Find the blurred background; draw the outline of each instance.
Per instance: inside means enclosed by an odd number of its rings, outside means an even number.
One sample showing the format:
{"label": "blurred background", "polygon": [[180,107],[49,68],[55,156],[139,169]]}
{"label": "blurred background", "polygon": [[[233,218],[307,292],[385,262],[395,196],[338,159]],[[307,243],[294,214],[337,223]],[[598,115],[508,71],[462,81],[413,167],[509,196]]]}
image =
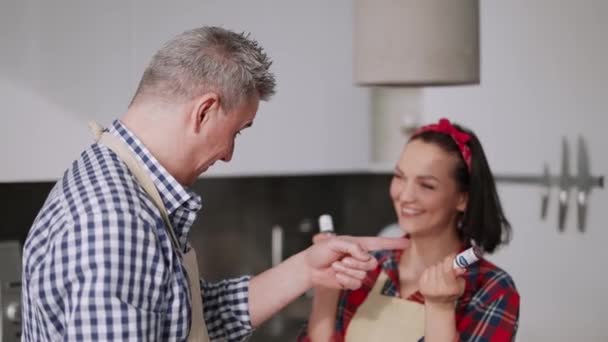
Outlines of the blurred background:
{"label": "blurred background", "polygon": [[[256,274],[272,265],[272,230],[281,232],[280,254],[282,259],[309,245],[320,214],[332,213],[338,233],[357,235],[375,235],[396,220],[387,191],[397,154],[413,128],[445,116],[472,129],[479,135],[499,184],[499,192],[514,232],[512,243],[488,258],[511,273],[521,294],[521,314],[518,341],[608,341],[608,296],[603,262],[608,259],[608,194],[598,186],[607,172],[608,82],[608,2],[601,0],[528,0],[461,2],[474,5],[476,30],[471,37],[477,59],[471,80],[457,84],[398,84],[388,89],[379,84],[363,84],[357,77],[357,15],[365,15],[365,1],[177,0],[71,1],[1,0],[0,11],[0,241],[21,243],[49,191],[68,165],[92,142],[85,123],[92,119],[106,125],[124,113],[149,58],[166,40],[185,30],[205,24],[251,33],[273,58],[279,91],[271,101],[261,105],[254,127],[239,138],[232,163],[215,166],[196,183],[195,189],[203,198],[203,209],[192,231],[192,242],[197,248],[203,275],[211,280],[247,273]],[[292,341],[308,315],[309,297],[304,296],[255,332],[252,341]],[[409,33],[425,44],[428,31],[414,29]],[[0,301],[4,309],[15,293],[1,292]],[[15,282],[14,276],[0,270],[0,282]],[[3,317],[2,330],[17,329],[8,317]],[[408,108],[394,115],[386,108]]]}

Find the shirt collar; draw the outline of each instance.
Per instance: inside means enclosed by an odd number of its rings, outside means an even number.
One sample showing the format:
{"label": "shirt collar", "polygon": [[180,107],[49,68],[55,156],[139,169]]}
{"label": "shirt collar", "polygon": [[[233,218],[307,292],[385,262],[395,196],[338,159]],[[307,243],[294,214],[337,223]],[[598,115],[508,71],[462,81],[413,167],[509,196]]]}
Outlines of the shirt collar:
{"label": "shirt collar", "polygon": [[119,120],[115,120],[109,129],[109,132],[117,136],[127,144],[129,148],[140,162],[144,169],[150,176],[154,184],[157,188],[163,202],[173,222],[175,233],[181,242],[185,242],[192,223],[184,224],[183,220],[177,220],[172,216],[184,216],[183,214],[177,215],[173,215],[178,211],[184,210],[195,213],[201,209],[202,205],[201,197],[189,189],[180,184],[160,163],[137,137],[123,124]]}

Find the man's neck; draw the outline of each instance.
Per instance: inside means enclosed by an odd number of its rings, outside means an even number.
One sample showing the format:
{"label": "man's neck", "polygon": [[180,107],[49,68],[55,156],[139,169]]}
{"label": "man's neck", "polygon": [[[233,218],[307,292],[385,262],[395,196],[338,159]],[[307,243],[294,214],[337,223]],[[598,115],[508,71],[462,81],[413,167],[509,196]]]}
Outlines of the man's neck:
{"label": "man's neck", "polygon": [[133,106],[126,112],[121,121],[142,143],[166,170],[181,184],[185,186],[190,186],[192,176],[188,174],[188,168],[184,167],[188,158],[185,157],[184,144],[180,143],[182,134],[178,134],[178,120],[167,114],[159,113],[159,108],[138,106]]}

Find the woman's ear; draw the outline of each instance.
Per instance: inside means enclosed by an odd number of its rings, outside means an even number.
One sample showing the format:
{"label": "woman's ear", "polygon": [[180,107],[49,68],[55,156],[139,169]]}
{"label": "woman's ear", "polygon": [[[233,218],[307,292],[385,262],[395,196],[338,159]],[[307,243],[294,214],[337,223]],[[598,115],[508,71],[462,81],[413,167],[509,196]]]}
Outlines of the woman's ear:
{"label": "woman's ear", "polygon": [[456,208],[459,211],[463,213],[466,212],[467,207],[468,203],[469,196],[468,192],[461,192],[459,195],[459,196]]}

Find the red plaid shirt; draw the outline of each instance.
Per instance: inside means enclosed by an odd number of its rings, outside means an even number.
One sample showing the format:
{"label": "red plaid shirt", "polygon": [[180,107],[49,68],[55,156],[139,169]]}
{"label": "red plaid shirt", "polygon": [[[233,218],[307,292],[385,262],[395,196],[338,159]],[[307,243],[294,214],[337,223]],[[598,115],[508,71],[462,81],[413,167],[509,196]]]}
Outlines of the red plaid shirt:
{"label": "red plaid shirt", "polygon": [[[456,308],[456,322],[461,341],[477,341],[481,342],[490,341],[513,341],[518,327],[519,307],[519,295],[511,278],[507,273],[488,261],[482,260],[468,267],[465,277],[466,281],[465,291],[458,301]],[[384,285],[382,293],[389,296],[399,296],[399,280],[398,267],[401,251],[379,251],[374,253],[379,262],[378,268],[369,272],[364,280],[361,288],[353,291],[342,291],[338,304],[335,327],[335,332],[332,341],[337,342],[344,341],[345,332],[352,318],[373,287],[381,271],[385,271],[389,278]],[[417,291],[407,299],[424,304],[424,297]],[[305,329],[297,341],[304,342],[310,342]]]}

